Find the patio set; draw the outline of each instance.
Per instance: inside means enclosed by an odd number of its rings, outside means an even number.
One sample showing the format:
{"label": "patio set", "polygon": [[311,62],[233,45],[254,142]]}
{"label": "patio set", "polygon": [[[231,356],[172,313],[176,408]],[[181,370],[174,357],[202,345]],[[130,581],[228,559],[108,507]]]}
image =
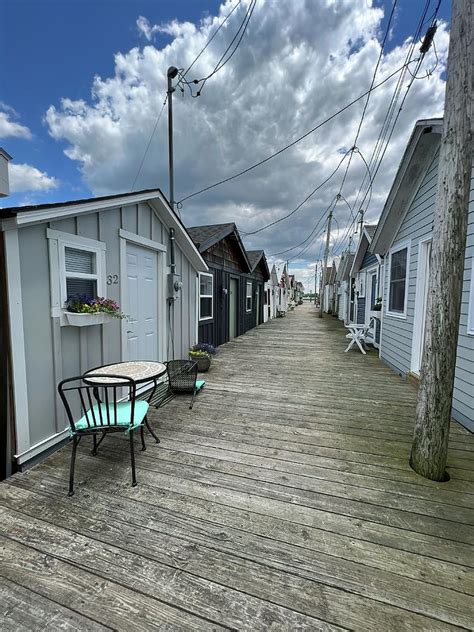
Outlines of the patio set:
{"label": "patio set", "polygon": [[99,446],[109,433],[123,433],[129,438],[132,475],[132,486],[137,486],[135,461],[134,438],[135,432],[140,432],[142,451],[146,450],[145,437],[145,426],[157,444],[160,440],[149,423],[148,413],[160,384],[166,382],[168,398],[180,393],[191,393],[190,409],[192,409],[195,397],[205,384],[204,380],[197,380],[198,364],[192,360],[173,360],[166,363],[150,361],[132,361],[116,363],[94,368],[82,375],[63,380],[58,386],[59,395],[64,405],[69,423],[72,443],[68,496],[74,495],[74,478],[76,454],[79,443],[84,436],[92,436],[93,442],[92,454],[96,456]]}

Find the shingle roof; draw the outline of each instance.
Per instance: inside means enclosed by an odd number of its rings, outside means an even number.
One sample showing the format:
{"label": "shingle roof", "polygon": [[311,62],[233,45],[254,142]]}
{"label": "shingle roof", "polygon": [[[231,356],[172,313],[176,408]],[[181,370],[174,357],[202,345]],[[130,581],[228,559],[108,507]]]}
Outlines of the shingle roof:
{"label": "shingle roof", "polygon": [[254,269],[260,260],[265,251],[261,250],[250,250],[252,251],[247,250],[247,255],[253,271],[253,269]]}
{"label": "shingle roof", "polygon": [[268,281],[270,277],[270,273],[266,259],[265,254],[263,250],[256,250],[254,251],[247,251],[247,255],[249,260],[252,273],[258,265],[262,260],[264,265],[267,279]]}
{"label": "shingle roof", "polygon": [[251,265],[249,261],[248,256],[235,223],[228,223],[224,224],[207,225],[191,227],[187,229],[188,233],[201,254],[205,253],[212,246],[230,235],[234,235],[236,241],[248,268],[249,273],[252,270]]}
{"label": "shingle roof", "polygon": [[235,223],[226,223],[224,224],[207,225],[191,227],[187,229],[192,239],[202,253],[203,246],[205,250],[215,243],[216,243],[236,229]]}

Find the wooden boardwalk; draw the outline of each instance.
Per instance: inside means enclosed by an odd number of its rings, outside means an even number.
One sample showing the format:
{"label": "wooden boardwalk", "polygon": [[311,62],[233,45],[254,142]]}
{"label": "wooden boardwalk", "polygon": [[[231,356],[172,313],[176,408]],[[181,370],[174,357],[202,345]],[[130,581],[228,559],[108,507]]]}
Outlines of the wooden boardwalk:
{"label": "wooden boardwalk", "polygon": [[474,629],[474,437],[454,424],[451,432],[449,482],[440,485],[417,477],[407,466],[416,392],[380,362],[375,351],[365,357],[356,351],[344,355],[344,328],[330,316],[319,321],[312,306],[303,306],[283,319],[272,321],[222,347],[192,412],[188,410],[188,399],[176,399],[152,416],[162,440],[160,447],[148,440],[147,452],[137,452],[138,487],[131,488],[128,445],[122,437],[108,437],[94,459],[83,441],[78,452],[76,496],[66,497],[70,450],[68,446],[35,468],[0,485],[0,533],[3,557],[0,561],[0,630],[222,630],[277,631],[353,629],[381,631]]}

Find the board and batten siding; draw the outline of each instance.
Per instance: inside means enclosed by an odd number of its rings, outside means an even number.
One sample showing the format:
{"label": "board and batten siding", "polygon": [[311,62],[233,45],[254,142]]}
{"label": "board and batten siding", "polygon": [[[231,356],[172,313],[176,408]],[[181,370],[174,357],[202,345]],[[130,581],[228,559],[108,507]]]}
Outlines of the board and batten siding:
{"label": "board and batten siding", "polygon": [[[407,309],[406,318],[397,318],[387,314],[389,286],[389,257],[387,254],[385,270],[383,328],[380,349],[380,357],[402,376],[406,376],[411,370],[417,276],[419,263],[419,247],[420,241],[431,238],[436,197],[439,155],[437,151],[423,179],[393,242],[392,247],[405,243],[409,243],[409,259]],[[474,222],[473,179],[471,179],[471,189],[462,299],[453,402],[453,418],[474,430],[474,336],[467,333],[467,326],[471,278],[474,255]]]}
{"label": "board and batten siding", "polygon": [[[167,272],[169,271],[169,231],[146,202],[19,228],[18,232],[26,362],[27,401],[29,420],[29,447],[35,446],[64,431],[67,423],[57,393],[57,385],[61,379],[81,374],[93,367],[125,360],[126,349],[122,349],[122,325],[119,319],[103,325],[82,327],[60,326],[60,319],[51,316],[51,299],[49,241],[46,234],[47,228],[103,242],[106,246],[106,275],[117,275],[117,282],[106,286],[107,297],[121,303],[121,284],[125,282],[126,270],[121,270],[120,255],[121,242],[120,229],[166,246]],[[170,334],[168,319],[168,305],[162,307],[164,333],[158,359],[164,361],[171,357],[171,335],[174,335],[174,354],[176,358],[186,358],[189,347],[196,342],[197,329],[196,318],[196,272],[177,244],[175,245],[176,271],[184,284],[172,308],[173,330]],[[166,274],[158,275],[158,282],[166,283]],[[29,460],[27,455],[19,461]],[[162,295],[167,296],[167,287]]]}

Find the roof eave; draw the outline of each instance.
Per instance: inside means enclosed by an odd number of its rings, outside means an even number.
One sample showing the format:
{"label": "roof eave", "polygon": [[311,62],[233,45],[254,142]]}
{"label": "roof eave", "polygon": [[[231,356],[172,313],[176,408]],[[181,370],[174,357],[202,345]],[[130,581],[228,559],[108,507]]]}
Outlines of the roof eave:
{"label": "roof eave", "polygon": [[[443,119],[425,119],[417,121],[415,125],[402,158],[380,217],[370,248],[372,253],[384,256],[388,250],[392,241],[392,237],[396,232],[411,200],[414,191],[425,173],[427,164],[433,159],[433,149],[438,144],[442,130]],[[394,209],[399,212],[394,217]]]}

